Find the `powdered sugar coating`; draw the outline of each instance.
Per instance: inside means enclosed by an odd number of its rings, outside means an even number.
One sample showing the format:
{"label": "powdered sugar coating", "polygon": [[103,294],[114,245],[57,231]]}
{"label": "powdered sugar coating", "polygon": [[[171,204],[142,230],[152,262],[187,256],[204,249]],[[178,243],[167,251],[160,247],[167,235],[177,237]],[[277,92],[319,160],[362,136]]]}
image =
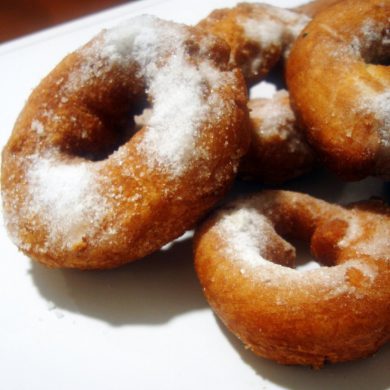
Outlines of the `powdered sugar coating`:
{"label": "powdered sugar coating", "polygon": [[382,23],[376,23],[373,19],[367,18],[362,24],[359,35],[353,38],[351,44],[357,51],[361,55],[369,62],[376,57],[381,57],[389,54],[390,46],[390,31],[389,27]]}
{"label": "powdered sugar coating", "polygon": [[[356,100],[356,111],[365,115],[372,116],[371,120],[375,120],[377,132],[380,144],[378,154],[378,172],[385,171],[389,165],[390,151],[390,85],[386,79],[378,80],[370,65],[367,69],[373,80],[377,80],[375,84],[361,79],[357,79],[355,84],[358,90],[359,96]],[[369,18],[367,18],[360,29],[360,34],[356,37],[354,37],[350,46],[354,48],[356,56],[364,58],[367,63],[380,58],[390,55],[390,29],[382,24],[377,24]],[[378,84],[381,86],[378,90]]]}
{"label": "powdered sugar coating", "polygon": [[309,153],[310,148],[297,128],[295,115],[290,106],[284,102],[289,98],[288,92],[285,90],[281,90],[276,92],[274,96],[270,99],[265,100],[261,100],[261,104],[249,104],[252,109],[251,113],[251,117],[254,121],[259,120],[259,126],[254,126],[256,136],[266,141],[276,137],[288,143],[288,148],[290,152],[300,151],[303,153]]}
{"label": "powdered sugar coating", "polygon": [[201,28],[223,38],[231,46],[230,65],[240,68],[247,82],[257,81],[268,73],[283,55],[287,55],[291,44],[310,19],[307,16],[274,6],[261,3],[238,3],[235,7],[231,8],[216,9],[197,25]]}
{"label": "powdered sugar coating", "polygon": [[[377,82],[382,88],[378,90],[373,88],[373,84],[358,77],[355,82],[360,95],[358,99],[356,99],[357,111],[371,112],[380,123],[378,130],[383,148],[389,147],[390,143],[390,87],[386,80],[377,80]],[[362,56],[368,63],[378,57],[380,58],[384,53],[390,53],[390,29],[383,25],[374,23],[374,21],[368,18],[361,26],[359,35],[352,38],[352,43],[348,46],[353,48],[356,56]],[[372,71],[368,68],[368,74]]]}
{"label": "powdered sugar coating", "polygon": [[44,130],[44,126],[42,124],[39,120],[34,119],[31,124],[31,128],[32,130],[37,132],[37,134],[43,134]]}
{"label": "powdered sugar coating", "polygon": [[[272,98],[265,101],[263,105],[256,108],[257,109],[251,111],[253,117],[258,117],[262,119],[261,127],[259,128],[259,132],[261,136],[266,138],[275,136],[280,135],[281,138],[286,139],[287,137],[287,133],[286,129],[281,129],[281,125],[285,123],[294,122],[295,118],[293,112],[289,107],[285,105],[279,104],[280,99],[288,96],[287,90],[281,90],[276,93]],[[280,132],[279,130],[283,130]]]}
{"label": "powdered sugar coating", "polygon": [[[96,174],[88,163],[68,164],[62,163],[52,156],[45,157],[39,156],[33,156],[30,161],[30,165],[28,173],[28,188],[30,189],[28,211],[41,216],[49,231],[49,242],[61,242],[70,247],[79,243],[101,222],[108,209],[107,203],[104,197],[99,195]],[[44,220],[45,214],[50,219]]]}
{"label": "powdered sugar coating", "polygon": [[[371,90],[367,93],[362,95],[358,105],[357,111],[373,117],[373,118],[377,123],[377,132],[380,144],[378,154],[378,166],[379,172],[384,172],[388,169],[385,167],[390,165],[389,161],[390,157],[390,85],[381,92]],[[364,89],[367,91],[368,87]]]}
{"label": "powdered sugar coating", "polygon": [[[302,293],[309,287],[325,291],[328,298],[347,293],[358,294],[354,285],[349,283],[349,272],[353,270],[361,273],[368,284],[374,283],[377,273],[377,267],[361,260],[352,258],[340,265],[298,271],[275,263],[266,256],[267,250],[273,243],[277,235],[274,229],[272,220],[278,219],[278,211],[274,208],[277,196],[258,195],[236,202],[218,214],[217,221],[213,227],[224,242],[224,246],[219,249],[223,255],[237,262],[237,267],[243,270],[244,274],[270,286],[285,286],[293,291],[298,287]],[[357,242],[360,238],[359,220],[338,206],[330,206],[330,210],[334,207],[333,213],[347,222],[349,227],[344,237],[339,243],[340,247],[346,247]],[[376,251],[370,252],[373,248],[355,245],[357,250],[374,256]],[[324,213],[329,212],[329,208],[325,207]],[[286,248],[292,247],[286,241]],[[321,207],[326,205],[319,201]]]}
{"label": "powdered sugar coating", "polygon": [[[64,87],[64,91],[74,91],[93,77],[98,77],[113,65],[127,66],[133,62],[138,64],[138,77],[145,80],[147,93],[151,98],[152,109],[149,117],[145,134],[139,148],[149,162],[151,169],[158,168],[174,176],[179,176],[185,173],[187,168],[196,157],[197,151],[196,143],[199,136],[199,131],[204,121],[217,112],[222,112],[224,103],[216,91],[223,84],[229,82],[229,72],[224,73],[216,69],[212,62],[206,59],[199,67],[191,61],[185,42],[191,35],[184,26],[169,23],[148,15],[143,15],[112,29],[106,31],[91,46],[80,50],[87,60],[80,70],[70,76]],[[207,52],[213,43],[212,38],[203,38],[201,45],[203,51]]]}
{"label": "powdered sugar coating", "polygon": [[[288,86],[294,102],[294,106],[311,143],[320,154],[324,163],[346,180],[356,180],[372,175],[389,178],[390,154],[388,135],[389,131],[383,131],[384,120],[379,120],[371,109],[373,105],[381,106],[378,113],[382,118],[386,117],[389,107],[386,96],[390,88],[389,69],[385,65],[390,52],[387,42],[390,31],[388,25],[388,8],[379,1],[362,1],[354,6],[344,1],[321,13],[306,27],[305,31],[297,41],[289,60],[286,72]],[[375,99],[378,94],[383,96]]]}
{"label": "powdered sugar coating", "polygon": [[[338,246],[343,249],[353,248],[356,253],[360,255],[378,258],[389,261],[390,264],[390,227],[388,221],[388,217],[379,214],[365,215],[363,220],[361,215],[357,215],[353,210],[344,218],[348,225],[344,237],[338,242]],[[362,224],[369,225],[371,232],[369,237]]]}
{"label": "powdered sugar coating", "polygon": [[255,179],[262,182],[279,183],[292,179],[312,169],[315,164],[316,156],[305,138],[303,130],[300,126],[290,104],[289,93],[285,90],[279,90],[269,99],[251,99],[248,104],[250,115],[252,142],[250,150],[241,162],[240,173],[246,179]]}
{"label": "powdered sugar coating", "polygon": [[[213,93],[205,99],[204,88],[217,89],[228,77],[215,69],[209,61],[198,67],[191,63],[183,42],[189,37],[188,31],[181,26],[173,27],[148,15],[141,18],[136,18],[132,24],[126,24],[116,29],[104,33],[103,53],[113,61],[126,62],[130,52],[140,67],[139,77],[145,77],[148,88],[148,92],[153,98],[152,104],[153,108],[147,124],[147,130],[140,148],[152,166],[164,166],[170,174],[179,175],[184,173],[188,164],[197,154],[196,142],[202,122],[202,118],[207,118],[212,110],[221,110],[221,99],[213,99]],[[159,60],[169,55],[168,59],[161,67],[157,66]],[[209,46],[205,38],[202,43],[205,50]]]}
{"label": "powdered sugar coating", "polygon": [[[355,205],[350,209],[328,203],[304,194],[276,190],[261,192],[251,197],[228,204],[201,227],[196,236],[195,247],[195,266],[207,300],[225,325],[251,350],[257,354],[285,364],[311,364],[320,367],[327,361],[335,362],[348,360],[343,353],[348,353],[357,345],[360,356],[366,356],[367,343],[362,341],[373,335],[375,339],[372,345],[377,348],[378,332],[382,332],[380,338],[385,343],[388,339],[388,309],[389,255],[377,258],[371,253],[366,256],[356,253],[354,243],[345,252],[336,246],[345,234],[352,242],[360,233],[346,232],[348,217],[359,217],[364,231],[364,239],[375,239],[377,233],[371,230],[371,224],[380,218],[379,226],[390,225],[390,209],[381,202],[373,201]],[[314,253],[328,264],[337,265],[315,269],[295,270],[281,264],[291,265],[294,254],[277,233],[308,242]],[[360,353],[361,346],[366,350]]]}
{"label": "powdered sugar coating", "polygon": [[267,48],[273,45],[279,45],[283,37],[284,31],[284,26],[282,25],[278,21],[270,19],[266,19],[260,22],[258,20],[249,18],[242,18],[241,24],[244,29],[245,35],[251,40],[260,44],[263,48]]}
{"label": "powdered sugar coating", "polygon": [[[258,4],[253,7],[258,12],[254,12],[252,17],[243,17],[239,18],[239,22],[242,27],[247,38],[252,41],[257,43],[263,50],[268,50],[273,47],[281,47],[283,51],[288,52],[291,44],[297,37],[310,20],[307,16],[274,6],[263,4]],[[253,64],[253,68],[259,64]],[[257,60],[261,61],[261,56]]]}
{"label": "powdered sugar coating", "polygon": [[348,220],[348,226],[345,234],[343,238],[338,242],[338,246],[341,248],[346,248],[360,239],[363,233],[363,231],[360,225],[360,221],[359,220],[356,216],[352,215]]}

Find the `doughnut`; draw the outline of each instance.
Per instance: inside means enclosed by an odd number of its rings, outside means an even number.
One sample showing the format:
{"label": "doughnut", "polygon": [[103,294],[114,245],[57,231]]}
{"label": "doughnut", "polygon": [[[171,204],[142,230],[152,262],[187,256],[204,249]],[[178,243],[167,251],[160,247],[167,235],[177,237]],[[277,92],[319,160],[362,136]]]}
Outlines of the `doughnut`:
{"label": "doughnut", "polygon": [[330,6],[340,2],[344,0],[315,0],[292,9],[293,13],[294,12],[302,13],[312,18],[315,16],[320,12]]}
{"label": "doughnut", "polygon": [[[239,70],[232,70],[229,64],[230,47],[220,39],[197,29],[161,20],[151,16],[140,16],[99,34],[84,46],[67,56],[34,90],[17,120],[10,138],[3,151],[1,184],[5,223],[12,239],[20,250],[32,258],[49,266],[87,269],[116,267],[151,253],[189,228],[224,195],[234,178],[239,162],[249,143],[246,84]],[[134,115],[140,114],[145,107],[151,110],[147,124],[134,132]]]}
{"label": "doughnut", "polygon": [[259,80],[265,76],[287,50],[310,19],[306,16],[282,8],[260,3],[240,3],[233,8],[216,9],[204,19],[199,22],[197,26],[224,39],[231,47],[230,61],[232,65],[241,69],[248,84]]}
{"label": "doughnut", "polygon": [[[331,204],[304,194],[278,190],[262,192],[224,207],[203,224],[196,233],[195,246],[195,258],[196,270],[208,302],[225,325],[254,353],[283,364],[309,365],[318,368],[327,362],[333,363],[352,360],[370,355],[390,339],[390,208],[378,200],[365,201],[345,207]],[[301,240],[310,244],[312,254],[326,266],[317,268],[294,270],[295,248],[282,237]]]}
{"label": "doughnut", "polygon": [[[289,48],[299,33],[309,21],[307,17],[284,9],[264,4],[239,3],[235,8],[215,10],[198,24],[199,27],[224,39],[232,47],[230,63],[234,66],[240,68],[249,84],[265,76],[280,58],[288,55]],[[282,182],[298,176],[311,169],[314,163],[314,155],[295,123],[294,115],[290,109],[287,91],[281,91],[272,100],[256,99],[249,103],[252,137],[251,148],[240,164],[239,173],[244,179],[257,180],[265,182]]]}
{"label": "doughnut", "polygon": [[249,101],[248,105],[250,112],[250,120],[252,136],[251,144],[248,152],[242,159],[239,166],[239,175],[245,179],[253,179],[268,183],[280,183],[292,179],[309,171],[315,166],[315,156],[313,151],[306,141],[298,125],[294,114],[290,106],[289,95],[286,90],[280,90],[270,99],[253,99]]}
{"label": "doughnut", "polygon": [[325,165],[346,180],[357,180],[369,176],[377,176],[386,179],[390,179],[390,69],[387,65],[390,57],[390,2],[382,0],[345,0],[326,9],[316,16],[297,39],[293,47],[287,62],[286,77],[293,107],[297,114],[300,124],[304,127],[308,140],[314,148]]}

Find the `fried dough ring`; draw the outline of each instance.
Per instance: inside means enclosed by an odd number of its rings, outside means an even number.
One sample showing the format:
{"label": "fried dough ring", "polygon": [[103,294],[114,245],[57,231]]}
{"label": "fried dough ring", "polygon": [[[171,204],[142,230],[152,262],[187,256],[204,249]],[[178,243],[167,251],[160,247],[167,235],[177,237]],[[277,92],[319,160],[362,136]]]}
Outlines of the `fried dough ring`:
{"label": "fried dough ring", "polygon": [[263,78],[278,61],[310,19],[303,15],[278,7],[260,3],[241,3],[234,7],[215,10],[204,19],[198,23],[197,27],[223,38],[232,48],[230,60],[231,64],[241,69],[248,83],[252,83]]}
{"label": "fried dough ring", "polygon": [[320,155],[324,163],[343,178],[350,180],[360,179],[370,175],[380,176],[386,179],[390,179],[390,68],[384,64],[390,59],[390,3],[382,0],[346,0],[324,10],[307,26],[295,43],[287,62],[287,82],[293,106],[297,113],[300,121],[306,129],[308,140]]}
{"label": "fried dough ring", "polygon": [[[90,269],[115,267],[151,253],[192,226],[198,218],[221,198],[234,178],[238,163],[248,144],[246,87],[240,72],[228,67],[229,49],[224,41],[191,28],[144,15],[100,34],[85,46],[66,57],[41,83],[33,92],[18,119],[2,157],[2,194],[6,225],[14,241],[23,252],[48,266]],[[126,133],[127,123],[147,97],[152,107],[151,121],[130,139]]]}
{"label": "fried dough ring", "polygon": [[[216,35],[226,40],[232,48],[230,61],[232,65],[240,68],[249,84],[264,77],[286,52],[301,30],[307,23],[309,19],[296,13],[280,8],[264,4],[242,3],[233,8],[216,10],[198,24],[199,27]],[[265,182],[282,182],[295,177],[311,169],[315,160],[310,148],[300,133],[295,123],[294,115],[289,107],[288,94],[284,91],[279,93],[272,99],[255,99],[249,103],[252,140],[250,150],[241,162],[239,170],[242,177],[248,180],[257,180]],[[272,113],[273,108],[277,110],[278,114]]]}
{"label": "fried dough ring", "polygon": [[311,170],[315,164],[315,156],[313,151],[306,141],[290,106],[289,95],[286,90],[280,90],[270,99],[253,99],[249,101],[250,118],[252,137],[251,145],[248,152],[242,159],[239,166],[239,175],[245,179],[253,179],[269,183],[280,183],[297,177]]}
{"label": "fried dough ring", "polygon": [[[212,217],[197,231],[195,242],[195,260],[197,273],[209,303],[228,328],[256,354],[284,364],[299,364],[320,367],[326,362],[341,362],[368,356],[390,339],[390,209],[379,201],[362,202],[347,208],[331,204],[304,194],[282,191],[266,191],[245,200],[227,206]],[[312,254],[329,267],[298,271],[289,267],[294,265],[295,249],[278,234],[310,242]]]}

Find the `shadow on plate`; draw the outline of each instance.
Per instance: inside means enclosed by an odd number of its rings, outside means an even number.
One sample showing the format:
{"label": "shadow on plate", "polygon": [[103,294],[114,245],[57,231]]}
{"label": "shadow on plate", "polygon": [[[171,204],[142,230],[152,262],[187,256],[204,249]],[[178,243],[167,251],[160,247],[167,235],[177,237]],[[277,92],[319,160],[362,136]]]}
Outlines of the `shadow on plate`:
{"label": "shadow on plate", "polygon": [[243,345],[234,335],[230,333],[219,319],[215,317],[218,325],[225,336],[238,353],[243,361],[252,367],[256,374],[262,378],[283,388],[294,390],[346,390],[350,389],[359,390],[385,390],[390,388],[389,362],[390,360],[390,346],[389,344],[380,349],[374,356],[364,359],[346,363],[341,363],[333,365],[327,365],[323,368],[319,370],[315,370],[309,367],[291,366],[284,366],[257,356],[251,351],[246,349]]}
{"label": "shadow on plate", "polygon": [[[57,308],[103,320],[115,326],[130,324],[162,324],[183,313],[204,309],[208,306],[203,296],[193,268],[192,240],[181,238],[168,245],[165,249],[151,255],[144,259],[115,270],[86,272],[71,270],[58,270],[48,269],[34,262],[32,263],[31,276],[41,295],[47,300],[52,302]],[[320,170],[286,184],[284,188],[308,193],[330,201],[350,202],[376,195],[389,195],[389,188],[376,178],[354,183],[344,183],[328,172]],[[229,195],[224,201],[234,198],[239,195],[255,192],[264,187],[259,184],[238,181]]]}
{"label": "shadow on plate", "polygon": [[34,283],[43,297],[54,304],[59,309],[78,313],[105,321],[115,326],[130,324],[147,324],[151,325],[164,323],[176,316],[191,311],[203,309],[208,307],[204,298],[193,267],[192,244],[192,239],[178,239],[167,248],[136,262],[115,270],[99,271],[53,270],[32,262],[31,275]]}
{"label": "shadow on plate", "polygon": [[282,184],[268,185],[262,185],[255,182],[238,180],[229,195],[229,200],[234,199],[239,196],[254,193],[267,188],[302,192],[310,195],[333,203],[346,204],[362,200],[368,199],[373,196],[383,197],[385,201],[389,201],[390,197],[390,183],[383,182],[383,180],[376,178],[368,178],[360,181],[352,182],[345,182],[329,171],[324,168],[317,168],[317,169],[300,177]]}
{"label": "shadow on plate", "polygon": [[384,198],[387,203],[390,203],[390,181],[386,182],[384,182],[384,189],[383,187]]}
{"label": "shadow on plate", "polygon": [[341,181],[336,176],[322,168],[319,168],[300,177],[281,184],[262,184],[255,181],[238,179],[231,190],[228,195],[223,201],[223,203],[230,201],[242,196],[247,196],[265,189],[285,190],[302,192],[331,202],[338,202],[347,188],[354,184]]}

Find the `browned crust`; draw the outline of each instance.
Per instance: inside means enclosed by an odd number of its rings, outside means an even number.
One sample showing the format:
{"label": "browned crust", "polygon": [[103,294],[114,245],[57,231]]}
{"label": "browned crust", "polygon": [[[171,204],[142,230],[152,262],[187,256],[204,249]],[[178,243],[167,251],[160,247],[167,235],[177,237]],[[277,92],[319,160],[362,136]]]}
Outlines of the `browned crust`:
{"label": "browned crust", "polygon": [[[270,69],[275,65],[282,55],[284,43],[282,41],[277,44],[269,48],[265,48],[261,47],[261,43],[250,39],[246,36],[242,26],[240,20],[251,19],[259,19],[261,24],[261,19],[267,11],[263,4],[241,3],[234,7],[214,10],[205,18],[196,25],[204,31],[209,32],[225,40],[231,48],[231,64],[241,69],[248,83],[253,83],[259,80],[269,73]],[[262,59],[258,67],[254,68],[251,64],[256,57]]]}
{"label": "browned crust", "polygon": [[292,9],[293,11],[306,14],[308,16],[313,17],[315,16],[322,11],[331,6],[338,3],[342,2],[344,0],[315,0],[294,8]]}
{"label": "browned crust", "polygon": [[[232,259],[224,249],[231,237],[225,237],[214,227],[219,215],[214,215],[197,230],[194,246],[196,270],[208,302],[227,327],[250,349],[255,353],[283,364],[311,365],[318,368],[328,361],[334,363],[357,359],[370,355],[390,339],[390,272],[389,257],[362,256],[350,246],[342,250],[335,244],[345,235],[346,223],[342,216],[346,209],[328,204],[306,195],[281,191],[270,191],[257,195],[268,202],[273,199],[266,210],[267,215],[277,223],[276,230],[283,229],[285,234],[306,238],[310,242],[313,254],[329,264],[339,264],[356,258],[379,267],[374,284],[369,284],[361,272],[353,268],[348,271],[348,283],[352,284],[360,295],[345,293],[325,298],[323,292],[317,290],[303,291],[292,286],[263,283],[257,275],[261,272],[261,268],[255,272],[243,262]],[[360,226],[364,231],[365,240],[371,240],[375,224],[390,224],[390,209],[377,201],[353,205],[354,215],[360,217]],[[267,255],[273,262],[283,263],[278,257],[282,252],[272,250],[274,239],[268,241],[271,248]],[[284,258],[288,258],[291,254],[287,251]]]}
{"label": "browned crust", "polygon": [[[113,208],[106,216],[92,237],[86,237],[77,245],[65,248],[58,243],[47,246],[47,239],[51,229],[41,220],[40,215],[26,215],[21,211],[29,190],[26,163],[30,155],[56,149],[62,161],[82,162],[81,156],[103,153],[117,143],[115,126],[132,107],[145,97],[143,81],[129,76],[137,71],[137,64],[130,65],[128,69],[115,67],[79,88],[66,103],[62,103],[59,91],[68,78],[70,73],[82,67],[84,59],[79,50],[66,57],[39,85],[32,93],[18,119],[11,136],[3,151],[1,179],[4,213],[13,217],[8,220],[8,229],[19,236],[20,249],[30,257],[52,267],[66,267],[87,269],[115,267],[144,256],[156,250],[188,229],[225,194],[234,178],[239,159],[248,147],[249,137],[246,123],[248,119],[246,88],[242,74],[237,70],[231,71],[231,83],[221,86],[221,99],[226,98],[234,104],[217,120],[206,121],[198,147],[208,149],[210,157],[189,168],[185,176],[177,180],[160,171],[151,171],[137,147],[145,130],[141,130],[124,145],[129,157],[120,168],[109,157],[104,161],[99,183],[111,182],[111,189],[102,186],[102,195],[112,191],[109,201]],[[201,62],[205,58],[211,59],[220,71],[228,71],[229,48],[221,39],[213,38],[213,47],[207,52],[199,50],[199,43],[204,34],[196,29],[188,27],[191,37],[186,44],[193,61]],[[33,118],[38,118],[45,128],[45,134],[39,135],[30,129]],[[43,114],[48,110],[68,118],[59,125]],[[132,202],[116,200],[120,187],[124,198],[129,197],[136,191],[140,196],[140,200]],[[118,230],[112,240],[101,240],[102,233],[112,225]],[[84,138],[80,134],[80,128],[85,129]],[[99,36],[86,46],[99,40]],[[134,174],[130,176],[125,171],[130,171]]]}
{"label": "browned crust", "polygon": [[[267,99],[253,99],[248,104],[250,111],[250,117],[252,140],[248,153],[242,159],[239,166],[239,175],[246,180],[255,180],[267,183],[281,183],[292,179],[312,170],[316,163],[316,158],[314,152],[308,144],[302,130],[299,126],[292,112],[291,111],[292,120],[283,118],[279,121],[275,123],[274,134],[271,136],[264,136],[262,125],[265,119],[262,114],[261,108],[270,101]],[[273,97],[274,103],[286,107],[287,110],[291,110],[288,94],[280,98]]]}
{"label": "browned crust", "polygon": [[308,139],[328,167],[347,180],[356,180],[371,175],[390,176],[388,157],[381,155],[378,130],[382,125],[373,112],[356,112],[356,103],[363,97],[359,86],[362,82],[367,90],[382,92],[390,87],[390,72],[387,66],[367,63],[362,56],[369,56],[367,52],[355,57],[351,56],[348,51],[354,38],[358,37],[362,39],[362,28],[365,20],[373,20],[373,26],[388,25],[390,10],[388,3],[380,0],[345,0],[323,11],[307,26],[294,45],[288,60],[286,73],[292,104],[298,115],[301,124],[305,127]]}

